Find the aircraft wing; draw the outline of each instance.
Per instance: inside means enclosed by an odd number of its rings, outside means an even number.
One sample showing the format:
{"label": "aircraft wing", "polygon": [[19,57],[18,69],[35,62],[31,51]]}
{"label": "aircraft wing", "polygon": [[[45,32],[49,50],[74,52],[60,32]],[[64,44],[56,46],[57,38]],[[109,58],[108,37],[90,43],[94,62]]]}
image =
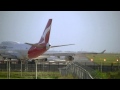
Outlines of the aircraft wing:
{"label": "aircraft wing", "polygon": [[56,52],[58,53],[52,52],[50,53],[46,53],[42,54],[44,55],[48,56],[46,55],[51,56],[74,56],[75,54],[76,53],[67,52],[63,52],[65,53],[59,52],[60,53]]}
{"label": "aircraft wing", "polygon": [[106,50],[101,51],[103,52],[97,52],[99,53],[95,52],[79,52],[82,54],[103,54]]}
{"label": "aircraft wing", "polygon": [[[74,57],[76,53],[72,52],[63,52],[65,53],[61,52],[49,52],[51,53],[47,52],[49,53],[45,53],[35,58],[34,59],[34,60],[38,59],[38,60],[42,59],[40,60],[48,58],[46,59],[48,60],[49,58],[49,61],[62,61],[60,60],[64,61],[66,60],[62,58],[61,60],[60,56],[61,56],[65,57],[63,56],[68,57]],[[53,57],[52,58],[52,56],[53,56]]]}

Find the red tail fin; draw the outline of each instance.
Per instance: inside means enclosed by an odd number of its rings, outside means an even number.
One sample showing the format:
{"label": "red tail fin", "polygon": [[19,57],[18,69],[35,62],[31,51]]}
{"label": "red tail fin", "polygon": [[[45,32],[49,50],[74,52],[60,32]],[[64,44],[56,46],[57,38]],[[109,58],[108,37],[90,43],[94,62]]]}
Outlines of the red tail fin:
{"label": "red tail fin", "polygon": [[39,42],[40,43],[48,43],[49,41],[50,32],[51,28],[52,19],[49,19],[44,31],[42,36]]}

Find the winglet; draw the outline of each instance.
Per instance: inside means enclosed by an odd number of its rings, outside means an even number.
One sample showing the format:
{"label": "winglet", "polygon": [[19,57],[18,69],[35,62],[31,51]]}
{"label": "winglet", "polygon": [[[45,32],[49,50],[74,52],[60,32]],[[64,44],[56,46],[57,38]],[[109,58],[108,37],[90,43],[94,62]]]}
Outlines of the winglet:
{"label": "winglet", "polygon": [[103,50],[101,53],[103,54],[106,50]]}

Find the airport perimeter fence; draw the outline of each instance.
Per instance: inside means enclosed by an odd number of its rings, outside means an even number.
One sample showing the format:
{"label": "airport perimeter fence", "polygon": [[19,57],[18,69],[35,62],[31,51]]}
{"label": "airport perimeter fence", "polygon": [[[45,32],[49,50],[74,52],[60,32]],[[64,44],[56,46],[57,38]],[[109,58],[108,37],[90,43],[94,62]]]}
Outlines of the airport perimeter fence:
{"label": "airport perimeter fence", "polygon": [[[77,62],[73,62],[69,63],[66,67],[60,68],[59,69],[59,70],[61,74],[61,75],[65,76],[66,75],[72,74],[76,79],[94,79],[96,74],[95,72],[96,71],[86,66],[84,66]],[[92,77],[92,75],[93,75],[93,76]]]}
{"label": "airport perimeter fence", "polygon": [[[89,67],[95,70],[98,70],[103,72],[107,72],[116,71],[120,70],[120,64],[118,63],[107,63],[107,65],[103,64],[105,63],[100,64],[102,63],[96,64],[98,63],[92,63],[91,65],[91,62],[75,62],[73,63],[77,63],[81,65],[83,66],[81,67],[85,67],[83,68],[88,67]],[[61,68],[66,66],[66,62],[53,62],[55,63],[51,62],[43,62],[45,63],[41,63],[37,65],[38,69],[38,71],[59,71],[59,68]],[[36,67],[35,64],[22,64],[22,71],[31,71],[32,72],[33,71],[34,72]],[[10,67],[11,67],[11,71],[20,71],[21,69],[21,64],[14,64],[12,63]],[[5,63],[0,63],[0,71],[6,71],[7,69],[7,64]]]}
{"label": "airport perimeter fence", "polygon": [[[50,71],[55,72],[60,70],[58,69],[66,66],[66,64],[64,61],[63,63],[59,62],[51,63],[53,62],[49,62],[47,63],[43,63],[37,64],[37,69],[38,73],[40,71]],[[23,73],[25,71],[31,72],[35,72],[36,70],[36,64],[22,64],[22,69]],[[13,71],[21,71],[21,64],[10,64],[10,70]],[[0,71],[7,71],[7,67],[8,67],[6,63],[2,64],[0,64]]]}
{"label": "airport perimeter fence", "polygon": [[119,71],[120,69],[120,63],[107,63],[101,62],[103,63],[99,62],[97,63],[99,64],[92,62],[93,63],[89,62],[79,62],[81,65],[89,67],[95,70],[102,71],[102,72],[106,72]]}
{"label": "airport perimeter fence", "polygon": [[84,62],[85,63],[81,62],[74,62],[70,63],[65,67],[59,69],[59,70],[62,76],[63,74],[63,76],[66,75],[72,74],[75,78],[82,79],[100,79],[102,78],[98,75],[99,73],[98,74],[97,70],[103,72],[113,71],[117,71],[120,70],[119,67],[119,65],[115,63],[113,64],[114,63],[110,64],[110,63],[106,65],[103,64],[99,65],[101,64],[92,63],[86,62],[88,63]]}

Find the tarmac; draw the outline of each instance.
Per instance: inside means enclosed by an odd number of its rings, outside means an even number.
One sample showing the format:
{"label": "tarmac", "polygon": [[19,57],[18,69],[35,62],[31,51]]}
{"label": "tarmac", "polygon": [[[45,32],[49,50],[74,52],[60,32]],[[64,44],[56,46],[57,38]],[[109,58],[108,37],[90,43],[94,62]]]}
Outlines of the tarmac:
{"label": "tarmac", "polygon": [[83,65],[94,65],[96,63],[94,63],[90,60],[87,58],[85,54],[76,54],[74,58],[74,61],[72,62],[78,62]]}

